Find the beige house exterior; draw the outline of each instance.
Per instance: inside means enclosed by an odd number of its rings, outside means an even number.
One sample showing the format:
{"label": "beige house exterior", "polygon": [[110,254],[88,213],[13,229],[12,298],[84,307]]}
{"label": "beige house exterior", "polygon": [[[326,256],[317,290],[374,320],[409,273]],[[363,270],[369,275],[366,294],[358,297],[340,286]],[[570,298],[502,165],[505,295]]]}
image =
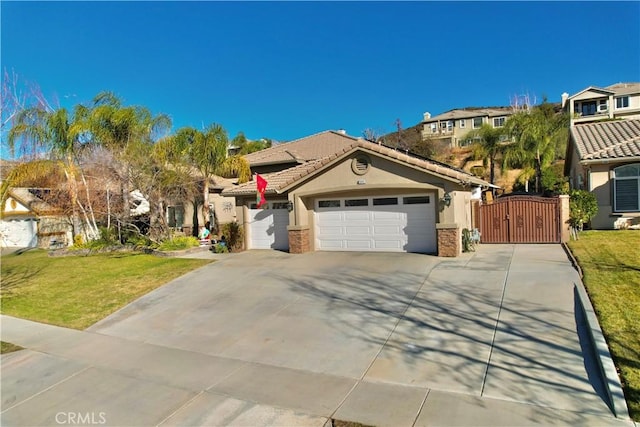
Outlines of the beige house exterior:
{"label": "beige house exterior", "polygon": [[[461,251],[461,229],[472,227],[471,206],[472,190],[479,188],[487,188],[490,184],[465,172],[442,164],[401,153],[390,148],[339,132],[327,131],[256,153],[247,157],[253,167],[265,169],[281,164],[288,166],[276,172],[260,173],[268,182],[266,193],[267,210],[256,209],[256,182],[252,181],[243,185],[225,189],[221,194],[236,197],[237,220],[244,225],[247,248],[274,248],[296,253],[320,250],[394,251],[405,252],[436,253],[442,256],[457,256]],[[271,210],[275,218],[269,226],[260,226],[261,222],[268,220]]]}
{"label": "beige house exterior", "polygon": [[433,117],[428,112],[424,113],[422,124],[422,136],[423,140],[437,140],[454,147],[467,145],[472,141],[468,141],[466,137],[470,131],[479,129],[484,124],[488,124],[496,128],[503,127],[508,118],[515,113],[513,107],[494,107],[492,108],[478,108],[454,109]]}
{"label": "beige house exterior", "polygon": [[569,176],[571,188],[586,190],[594,194],[598,202],[599,210],[597,216],[590,222],[593,229],[610,229],[634,227],[640,222],[640,119],[624,120],[597,122],[572,126],[570,130],[570,137],[565,165],[565,174]]}
{"label": "beige house exterior", "polygon": [[603,88],[591,86],[575,94],[570,96],[566,93],[562,94],[562,107],[569,113],[571,126],[605,120],[624,119],[640,119],[640,83],[618,83]]}

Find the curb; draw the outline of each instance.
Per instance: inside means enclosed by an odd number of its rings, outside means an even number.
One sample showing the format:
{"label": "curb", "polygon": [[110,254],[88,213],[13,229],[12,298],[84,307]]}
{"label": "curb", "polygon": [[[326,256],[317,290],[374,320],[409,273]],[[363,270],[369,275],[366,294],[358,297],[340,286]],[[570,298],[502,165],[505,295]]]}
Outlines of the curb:
{"label": "curb", "polygon": [[618,419],[630,420],[630,416],[618,374],[592,305],[583,284],[581,283],[574,283],[575,290],[580,302],[582,313],[589,329],[589,335],[592,347],[595,351],[598,363],[604,383],[607,395],[612,406],[613,413]]}
{"label": "curb", "polygon": [[[601,329],[589,297],[582,281],[578,283],[574,283],[574,288],[579,300],[583,315],[588,327],[591,344],[596,354],[596,358],[605,387],[607,395],[612,406],[612,412],[618,418],[626,420],[630,420],[630,416],[617,370],[614,364],[607,344]],[[573,266],[579,274],[580,279],[583,279],[583,272],[573,254],[566,243],[565,241],[561,245]]]}

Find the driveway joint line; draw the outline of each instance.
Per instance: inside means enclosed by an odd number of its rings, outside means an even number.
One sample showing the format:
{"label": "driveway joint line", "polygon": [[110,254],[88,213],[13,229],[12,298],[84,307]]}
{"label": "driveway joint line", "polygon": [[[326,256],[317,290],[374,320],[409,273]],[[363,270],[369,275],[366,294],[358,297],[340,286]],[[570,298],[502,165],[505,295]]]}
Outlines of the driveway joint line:
{"label": "driveway joint line", "polygon": [[157,422],[156,427],[160,426],[171,418],[181,410],[186,407],[205,392],[203,389],[202,391],[201,391],[178,407],[170,414],[158,423]]}
{"label": "driveway joint line", "polygon": [[427,388],[426,393],[417,412],[413,421],[411,425],[414,426],[417,422],[420,415],[423,409],[427,399],[430,393],[431,389],[429,388]]}
{"label": "driveway joint line", "polygon": [[488,357],[482,382],[482,386],[480,392],[480,396],[483,397],[485,388],[494,348],[498,327],[500,323],[500,319],[507,287],[511,265],[515,254],[515,246],[512,246],[511,257],[510,256],[508,267],[507,265],[503,286],[499,309],[497,314]]}
{"label": "driveway joint line", "polygon": [[0,413],[4,413],[31,400],[36,397],[46,392],[80,374],[93,367],[91,366],[85,366],[85,367],[74,373],[51,385],[42,390],[11,406],[7,408],[2,410]]}

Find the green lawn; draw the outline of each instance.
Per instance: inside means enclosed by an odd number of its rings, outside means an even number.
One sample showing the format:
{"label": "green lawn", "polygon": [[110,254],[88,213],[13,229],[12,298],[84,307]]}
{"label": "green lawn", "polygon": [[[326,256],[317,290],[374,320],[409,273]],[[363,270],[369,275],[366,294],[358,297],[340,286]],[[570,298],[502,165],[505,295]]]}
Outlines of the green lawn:
{"label": "green lawn", "polygon": [[0,311],[4,314],[50,324],[79,329],[86,328],[139,297],[175,278],[210,262],[206,260],[158,257],[153,255],[133,253],[118,253],[81,256],[49,257],[47,252],[42,250],[33,250],[19,254],[15,253],[1,257],[0,273],[2,278],[0,286],[1,306]]}
{"label": "green lawn", "polygon": [[621,230],[619,231],[587,231],[580,234],[578,241],[570,241],[569,246],[584,273],[583,281],[588,292],[609,346],[615,363],[619,370],[631,416],[635,421],[640,421],[640,230]]}
{"label": "green lawn", "polygon": [[13,344],[8,342],[0,341],[0,354],[3,354],[12,352],[17,351],[22,349],[22,347]]}

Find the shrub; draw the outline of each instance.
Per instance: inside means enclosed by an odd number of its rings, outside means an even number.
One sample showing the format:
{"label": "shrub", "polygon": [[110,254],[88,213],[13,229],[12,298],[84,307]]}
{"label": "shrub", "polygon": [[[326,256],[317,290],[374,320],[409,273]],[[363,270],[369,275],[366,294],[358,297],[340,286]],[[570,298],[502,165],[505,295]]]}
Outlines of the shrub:
{"label": "shrub", "polygon": [[591,220],[598,213],[598,206],[596,197],[593,193],[583,190],[572,190],[570,193],[570,217],[569,222],[575,234],[578,231],[582,231],[583,225]]}
{"label": "shrub", "polygon": [[224,224],[220,225],[220,235],[225,237],[229,251],[234,252],[243,250],[244,246],[244,235],[242,226],[235,222]]}
{"label": "shrub", "polygon": [[193,247],[199,246],[199,241],[196,237],[190,236],[178,236],[161,242],[158,248],[161,251],[167,251],[187,249]]}

